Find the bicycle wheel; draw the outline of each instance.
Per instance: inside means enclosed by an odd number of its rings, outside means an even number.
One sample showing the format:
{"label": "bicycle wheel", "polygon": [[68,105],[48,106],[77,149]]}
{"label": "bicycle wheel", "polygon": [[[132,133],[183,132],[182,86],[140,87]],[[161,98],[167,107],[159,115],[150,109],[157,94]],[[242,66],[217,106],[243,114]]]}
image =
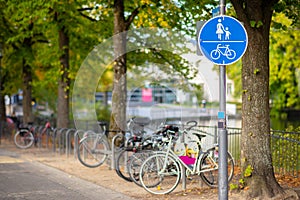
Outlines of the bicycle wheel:
{"label": "bicycle wheel", "polygon": [[129,151],[125,149],[123,149],[118,155],[115,166],[116,173],[119,174],[117,175],[127,181],[132,182],[132,180],[129,174],[129,165],[131,158],[134,153],[133,151]]}
{"label": "bicycle wheel", "polygon": [[179,183],[181,174],[181,169],[179,163],[171,156],[166,156],[166,154],[156,154],[151,156],[145,160],[141,167],[140,174],[140,181],[144,189],[149,192],[153,194],[167,194],[171,192],[176,188]]}
{"label": "bicycle wheel", "polygon": [[[218,171],[219,167],[218,154],[218,150],[216,147],[209,149],[203,156],[200,162],[200,170],[205,172],[200,173],[200,176],[204,183],[211,187],[217,187],[218,185]],[[227,155],[228,173],[228,182],[232,179],[234,171],[234,160],[231,154],[228,151]]]}
{"label": "bicycle wheel", "polygon": [[26,129],[22,129],[18,131],[14,136],[14,141],[15,145],[19,148],[24,149],[28,148],[32,146],[34,142],[34,138],[33,133]]}
{"label": "bicycle wheel", "polygon": [[220,53],[216,48],[215,50],[211,51],[210,55],[212,59],[216,60],[220,58],[221,54]]}
{"label": "bicycle wheel", "polygon": [[140,181],[139,174],[141,167],[143,163],[146,159],[152,155],[153,155],[153,151],[151,150],[144,150],[137,152],[133,154],[130,158],[130,162],[128,167],[129,171],[129,174],[132,181],[139,186],[143,187]]}
{"label": "bicycle wheel", "polygon": [[90,134],[80,141],[78,148],[77,155],[78,155],[78,159],[84,166],[92,168],[98,167],[104,163],[108,156],[109,150],[110,148],[105,136],[106,135],[98,134]]}

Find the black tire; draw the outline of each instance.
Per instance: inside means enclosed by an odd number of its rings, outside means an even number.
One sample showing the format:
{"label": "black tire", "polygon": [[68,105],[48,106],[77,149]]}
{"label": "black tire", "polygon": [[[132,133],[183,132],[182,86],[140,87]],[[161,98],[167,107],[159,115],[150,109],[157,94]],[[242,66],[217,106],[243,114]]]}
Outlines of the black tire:
{"label": "black tire", "polygon": [[129,168],[131,157],[134,153],[133,151],[128,151],[128,150],[124,148],[124,149],[120,151],[117,157],[115,165],[115,169],[118,176],[129,182],[132,182],[132,180],[129,173]]}
{"label": "black tire", "polygon": [[90,134],[81,140],[78,146],[78,152],[77,150],[78,159],[83,165],[90,168],[94,168],[99,166],[103,164],[106,160],[107,159],[110,148],[105,136],[105,135],[94,134]]}
{"label": "black tire", "polygon": [[32,146],[34,142],[34,136],[32,132],[26,129],[22,129],[18,131],[14,136],[14,142],[17,147],[22,149],[26,149]]}
{"label": "black tire", "polygon": [[137,152],[130,157],[130,163],[128,167],[129,169],[129,174],[132,181],[139,186],[142,187],[142,185],[140,181],[139,175],[141,167],[143,163],[146,159],[152,155],[153,155],[153,151],[151,150],[142,150]]}
{"label": "black tire", "polygon": [[143,163],[141,167],[140,174],[140,180],[142,185],[144,189],[153,194],[167,194],[171,192],[176,188],[180,181],[181,177],[181,169],[180,165],[176,160],[176,159],[171,156],[167,156],[163,153],[158,153],[160,154],[155,154],[146,159]]}
{"label": "black tire", "polygon": [[[209,149],[203,156],[200,162],[200,167],[201,171],[204,170],[208,170],[208,171],[200,173],[200,176],[204,183],[211,187],[218,187],[218,167],[215,167],[215,162],[219,167],[218,154],[218,150],[215,146],[214,148]],[[228,182],[232,179],[234,172],[234,160],[231,154],[228,151],[227,155],[228,173]]]}

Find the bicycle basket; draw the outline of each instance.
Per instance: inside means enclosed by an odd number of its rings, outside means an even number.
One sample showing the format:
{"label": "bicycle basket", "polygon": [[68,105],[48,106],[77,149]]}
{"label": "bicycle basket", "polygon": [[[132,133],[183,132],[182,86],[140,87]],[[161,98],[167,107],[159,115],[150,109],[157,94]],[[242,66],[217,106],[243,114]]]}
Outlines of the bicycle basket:
{"label": "bicycle basket", "polygon": [[146,117],[136,117],[138,118],[133,118],[133,119],[129,125],[128,127],[130,131],[133,134],[131,135],[139,136],[143,136],[144,132],[144,126],[148,125],[149,123],[150,125],[150,119]]}

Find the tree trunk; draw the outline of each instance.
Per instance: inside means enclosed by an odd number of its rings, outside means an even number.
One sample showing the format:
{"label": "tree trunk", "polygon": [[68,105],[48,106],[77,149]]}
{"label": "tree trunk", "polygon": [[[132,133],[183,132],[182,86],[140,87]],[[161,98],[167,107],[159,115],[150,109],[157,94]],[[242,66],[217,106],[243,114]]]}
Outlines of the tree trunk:
{"label": "tree trunk", "polygon": [[69,38],[66,32],[65,27],[62,27],[59,31],[59,48],[62,53],[60,60],[61,67],[60,68],[60,73],[61,75],[58,81],[58,93],[57,112],[57,127],[60,128],[65,128],[69,127],[69,94],[70,80],[68,76],[69,72]]}
{"label": "tree trunk", "polygon": [[22,102],[23,114],[23,122],[24,124],[33,123],[34,118],[33,120],[32,105],[32,71],[31,66],[27,65],[25,59],[23,59],[23,74],[22,72],[23,78],[23,98]]}
{"label": "tree trunk", "polygon": [[[113,41],[115,58],[114,61],[114,76],[112,96],[112,110],[110,122],[110,130],[122,131],[126,131],[126,100],[127,96],[126,71],[126,33],[123,32],[126,31],[126,26],[124,16],[124,4],[123,0],[114,0],[114,37]],[[110,141],[116,133],[113,132],[109,134]]]}
{"label": "tree trunk", "polygon": [[[277,182],[274,175],[271,153],[270,142],[269,90],[269,40],[270,24],[273,11],[272,8],[276,1],[267,1],[259,0],[254,2],[251,0],[246,0],[247,3],[237,0],[231,0],[238,16],[239,20],[243,22],[248,34],[248,47],[246,52],[243,57],[242,76],[242,85],[243,89],[242,104],[242,135],[241,142],[242,168],[244,172],[249,165],[252,169],[250,177],[244,177],[249,188],[247,192],[246,199],[251,199],[255,198],[264,199],[269,199],[276,196],[280,196],[284,194],[283,190]],[[254,21],[257,24],[253,25]]]}
{"label": "tree trunk", "polygon": [[0,83],[0,90],[1,88],[0,95],[0,121],[2,121],[6,122],[6,114],[5,101],[2,85],[2,83]]}
{"label": "tree trunk", "polygon": [[4,89],[4,78],[2,74],[2,70],[1,68],[2,68],[1,64],[2,65],[1,61],[2,57],[0,58],[0,121],[2,122],[6,122],[6,110],[5,106]]}
{"label": "tree trunk", "polygon": [[5,135],[5,131],[4,127],[6,123],[6,113],[5,104],[4,91],[3,93],[4,87],[4,82],[2,74],[1,69],[2,66],[1,65],[2,64],[1,62],[2,56],[0,59],[0,143],[1,145],[1,138]]}

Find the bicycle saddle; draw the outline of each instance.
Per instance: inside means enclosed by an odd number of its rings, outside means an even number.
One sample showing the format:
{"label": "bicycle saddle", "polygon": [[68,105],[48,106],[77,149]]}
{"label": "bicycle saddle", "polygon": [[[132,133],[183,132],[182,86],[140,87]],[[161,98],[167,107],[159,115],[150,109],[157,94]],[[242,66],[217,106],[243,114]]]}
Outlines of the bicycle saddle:
{"label": "bicycle saddle", "polygon": [[133,118],[133,122],[138,125],[142,126],[149,125],[151,121],[150,118],[146,117],[135,117],[137,118]]}
{"label": "bicycle saddle", "polygon": [[197,132],[193,132],[192,134],[198,137],[199,140],[201,141],[202,138],[206,137],[206,135],[202,133]]}

